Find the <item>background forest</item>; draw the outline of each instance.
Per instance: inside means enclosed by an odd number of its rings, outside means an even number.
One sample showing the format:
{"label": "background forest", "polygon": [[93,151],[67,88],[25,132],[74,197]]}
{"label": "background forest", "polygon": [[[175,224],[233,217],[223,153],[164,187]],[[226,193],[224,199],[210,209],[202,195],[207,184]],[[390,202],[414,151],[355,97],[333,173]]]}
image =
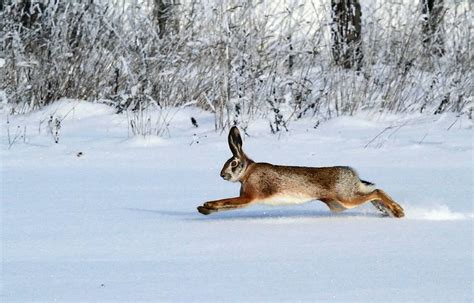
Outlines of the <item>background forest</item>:
{"label": "background forest", "polygon": [[[216,1],[168,0],[91,0],[67,1],[1,0],[0,5],[0,99],[11,114],[31,112],[62,98],[70,98],[109,104],[118,112],[130,112],[131,124],[151,118],[149,110],[196,105],[214,114],[216,130],[237,124],[244,129],[255,118],[267,118],[272,133],[287,130],[291,121],[311,115],[318,121],[341,115],[352,115],[360,111],[405,113],[416,112],[431,114],[450,112],[472,116],[473,77],[472,72],[472,13],[470,0],[375,1],[343,0]],[[147,131],[136,128],[137,133]]]}

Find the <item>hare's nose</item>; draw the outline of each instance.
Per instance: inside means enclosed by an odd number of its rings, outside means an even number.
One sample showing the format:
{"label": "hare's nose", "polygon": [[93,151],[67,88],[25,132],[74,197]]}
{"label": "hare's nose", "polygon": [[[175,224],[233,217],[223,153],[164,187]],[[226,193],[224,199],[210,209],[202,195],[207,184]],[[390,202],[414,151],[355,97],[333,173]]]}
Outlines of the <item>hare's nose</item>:
{"label": "hare's nose", "polygon": [[223,179],[225,175],[225,173],[223,172],[221,172],[220,175]]}
{"label": "hare's nose", "polygon": [[226,173],[222,173],[220,174],[223,179],[226,180],[230,180],[231,176],[230,174]]}

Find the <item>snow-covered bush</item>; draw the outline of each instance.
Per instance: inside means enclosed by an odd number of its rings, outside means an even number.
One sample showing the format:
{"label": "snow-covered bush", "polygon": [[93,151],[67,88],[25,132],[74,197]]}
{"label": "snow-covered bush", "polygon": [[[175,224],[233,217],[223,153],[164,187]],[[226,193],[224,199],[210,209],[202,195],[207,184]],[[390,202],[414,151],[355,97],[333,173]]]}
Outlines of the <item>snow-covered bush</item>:
{"label": "snow-covered bush", "polygon": [[374,112],[423,112],[433,114],[448,111],[472,114],[473,80],[471,42],[470,38],[472,14],[470,1],[444,0],[445,10],[442,27],[445,48],[443,57],[428,53],[423,38],[423,15],[418,1],[362,1],[362,34],[364,61],[360,71],[344,69],[334,64],[332,53],[330,1],[281,0],[277,1],[212,0],[202,1],[172,1],[173,31],[161,33],[154,14],[153,1],[99,1],[56,1],[12,0],[5,3],[0,10],[0,57],[2,61],[0,91],[4,90],[13,113],[31,111],[64,97],[94,101],[102,100],[116,107],[118,112],[143,110],[150,103],[165,107],[178,107],[191,101],[214,113],[216,129],[239,123],[243,128],[256,117],[267,117],[271,130],[277,132],[291,127],[291,121],[307,116],[325,119],[362,110]]}

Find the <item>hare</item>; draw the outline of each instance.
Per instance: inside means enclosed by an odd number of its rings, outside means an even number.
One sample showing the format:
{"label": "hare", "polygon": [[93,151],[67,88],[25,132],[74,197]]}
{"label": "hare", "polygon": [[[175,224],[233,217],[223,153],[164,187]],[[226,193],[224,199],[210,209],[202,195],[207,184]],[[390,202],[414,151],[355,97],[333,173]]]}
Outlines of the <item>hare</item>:
{"label": "hare", "polygon": [[306,167],[282,166],[265,163],[257,163],[247,157],[242,148],[242,140],[238,128],[234,126],[229,132],[228,143],[233,156],[225,162],[220,174],[222,178],[229,181],[241,183],[240,196],[207,202],[197,208],[200,213],[206,215],[220,211],[236,209],[258,203],[267,204],[299,204],[314,200],[319,200],[325,203],[332,212],[338,212],[358,206],[369,201],[384,214],[399,218],[404,216],[404,209],[380,189],[376,189],[372,183],[360,179],[353,168],[343,166],[327,167]]}

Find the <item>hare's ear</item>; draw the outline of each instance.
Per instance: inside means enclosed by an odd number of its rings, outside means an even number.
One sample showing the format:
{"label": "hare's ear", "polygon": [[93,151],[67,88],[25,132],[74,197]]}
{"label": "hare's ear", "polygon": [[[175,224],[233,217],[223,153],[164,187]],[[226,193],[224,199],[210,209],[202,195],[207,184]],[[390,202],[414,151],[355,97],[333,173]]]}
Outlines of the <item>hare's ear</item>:
{"label": "hare's ear", "polygon": [[243,156],[242,145],[242,141],[239,130],[236,126],[233,126],[230,130],[229,134],[228,139],[229,146],[234,156],[239,157]]}

